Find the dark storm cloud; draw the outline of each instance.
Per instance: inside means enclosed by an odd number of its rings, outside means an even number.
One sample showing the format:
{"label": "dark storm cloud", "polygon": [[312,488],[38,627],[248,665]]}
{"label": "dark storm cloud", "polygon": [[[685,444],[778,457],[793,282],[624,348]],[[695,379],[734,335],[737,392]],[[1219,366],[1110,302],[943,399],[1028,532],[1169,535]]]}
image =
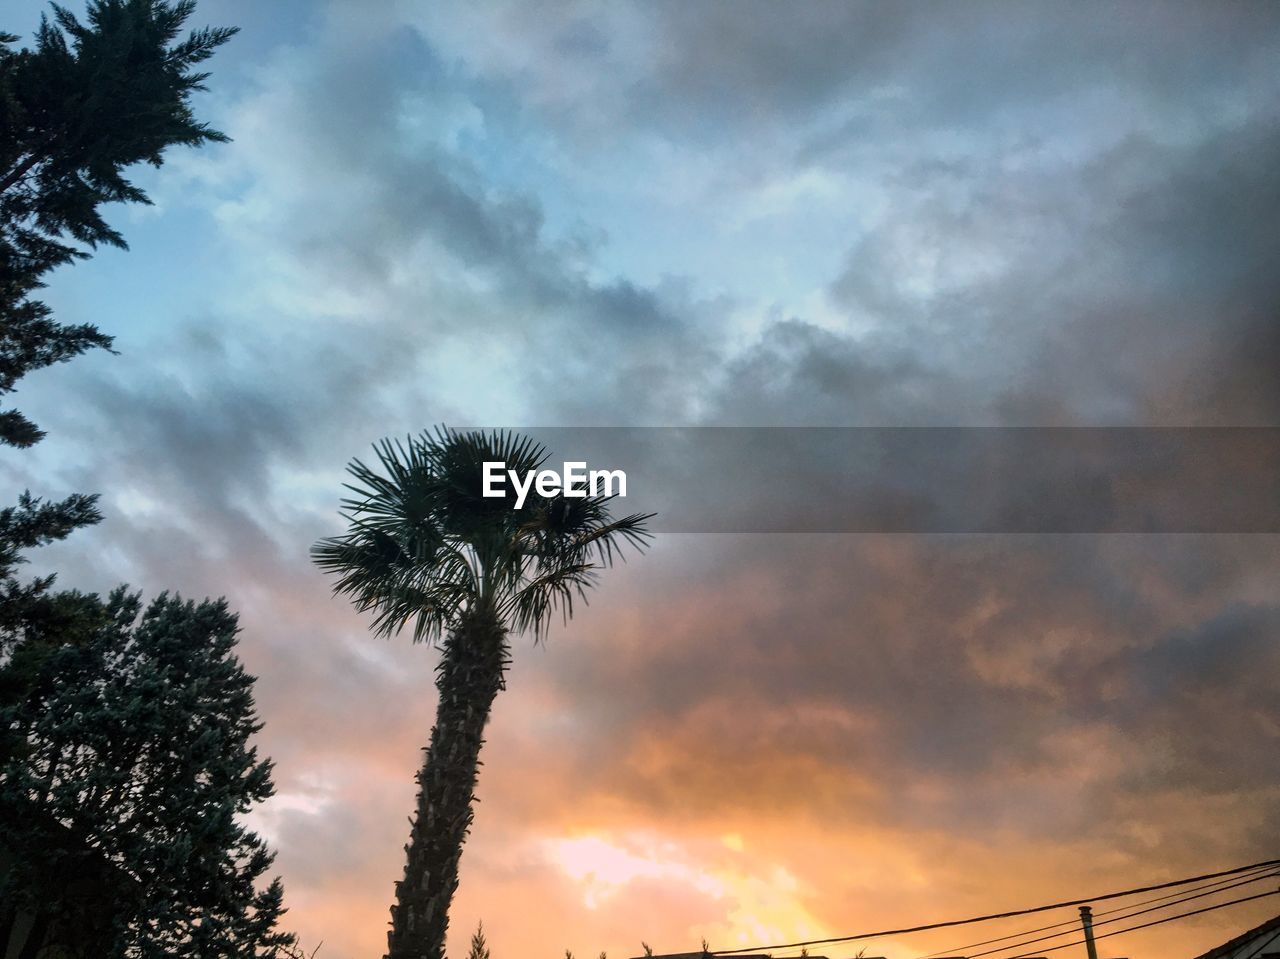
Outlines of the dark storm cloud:
{"label": "dark storm cloud", "polygon": [[[342,51],[321,64],[286,60],[278,68],[291,94],[280,104],[266,90],[236,132],[246,142],[259,178],[244,208],[250,244],[264,244],[270,257],[283,255],[299,274],[359,304],[374,342],[428,358],[448,342],[469,356],[491,355],[513,368],[492,370],[521,401],[571,419],[595,421],[618,415],[684,417],[692,394],[718,354],[708,329],[727,308],[723,298],[704,297],[679,278],[650,287],[623,277],[598,276],[588,269],[597,240],[590,230],[552,231],[537,196],[487,183],[482,165],[468,154],[513,149],[497,133],[463,132],[459,147],[440,130],[493,95],[444,65],[432,46],[414,31],[402,28],[368,47]],[[315,157],[302,180],[288,157]],[[421,133],[407,118],[420,108],[426,112]]]}
{"label": "dark storm cloud", "polygon": [[1152,769],[1134,771],[1140,788],[1161,785],[1229,793],[1273,786],[1272,757],[1280,746],[1280,706],[1274,696],[1274,677],[1280,673],[1280,609],[1272,605],[1231,604],[1208,620],[1171,635],[1127,664],[1133,677],[1132,696],[1116,708],[1150,755],[1160,757]]}
{"label": "dark storm cloud", "polygon": [[[798,140],[814,114],[831,104],[854,104],[876,124],[843,142],[829,131],[821,162],[883,178],[891,203],[882,225],[857,242],[832,295],[857,318],[873,316],[882,329],[857,340],[814,329],[814,350],[795,358],[803,326],[768,326],[753,354],[730,362],[720,414],[739,422],[933,422],[961,415],[982,422],[1076,422],[1275,423],[1275,378],[1267,375],[1277,326],[1267,258],[1275,243],[1275,117],[1269,109],[1280,30],[1268,6],[1133,4],[1122,9],[1051,5],[926,7],[853,5],[795,10],[766,5],[660,4],[646,7],[638,33],[566,48],[599,73],[599,83],[567,86],[568,106],[596,116],[626,117],[636,128],[753,161],[785,164],[791,154],[774,140],[740,143],[726,131],[738,124],[773,123]],[[491,16],[526,28],[531,45],[609,32],[587,15],[536,18],[510,8]],[[556,59],[530,56],[513,69],[538,97],[538,71]],[[630,62],[625,50],[643,36],[654,57]],[[627,83],[623,110],[611,110],[614,83]],[[935,260],[921,290],[919,259]],[[901,172],[881,172],[886,159]]]}
{"label": "dark storm cloud", "polygon": [[[445,67],[432,47],[417,32],[401,27],[372,47],[343,51],[333,63],[292,65],[288,71],[296,93],[287,116],[276,116],[275,138],[291,147],[286,156],[316,156],[317,162],[304,182],[280,199],[285,215],[270,224],[277,240],[320,272],[337,271],[357,287],[399,286],[397,272],[412,268],[427,274],[442,267],[436,258],[444,255],[452,267],[491,280],[498,299],[515,314],[497,323],[515,334],[526,320],[518,313],[531,310],[545,322],[613,326],[612,334],[642,336],[670,330],[676,320],[657,294],[621,278],[604,282],[589,281],[574,259],[590,249],[590,241],[581,236],[549,237],[537,197],[493,187],[462,149],[439,142],[440,130],[428,128],[419,140],[406,125],[406,113],[421,101],[466,107],[472,87]],[[426,328],[447,331],[459,321],[441,313],[421,317]],[[481,139],[476,149],[497,149]],[[426,121],[448,119],[430,112]]]}
{"label": "dark storm cloud", "polygon": [[1128,118],[1219,106],[1219,98],[1251,85],[1275,85],[1267,66],[1277,49],[1277,17],[1268,4],[1198,5],[1150,2],[1125,4],[983,3],[943,6],[916,3],[779,6],[760,0],[731,4],[688,4],[670,1],[608,11],[579,6],[537,11],[515,4],[489,6],[462,30],[426,17],[462,54],[518,88],[553,122],[567,118],[578,127],[643,127],[679,139],[711,144],[749,133],[768,142],[773,161],[786,164],[797,156],[839,162],[844,151],[864,151],[866,139],[899,138],[908,131],[989,130],[1027,137],[1052,132],[1052,125],[1107,127],[1116,111]]}
{"label": "dark storm cloud", "polygon": [[[764,105],[778,113],[822,107],[836,97],[866,92],[868,84],[903,82],[930,107],[953,116],[958,107],[985,112],[998,94],[1002,105],[1076,91],[1088,83],[1129,82],[1158,89],[1245,77],[1274,44],[1275,15],[1262,4],[1238,5],[1230,9],[1160,3],[1060,5],[1046,2],[1011,5],[991,2],[936,9],[924,4],[849,3],[833,8],[782,8],[762,0],[730,5],[655,4],[652,9],[665,43],[657,71],[666,93],[693,97],[704,105],[739,102]],[[672,94],[662,100],[675,106],[685,101]]]}
{"label": "dark storm cloud", "polygon": [[717,392],[711,420],[739,425],[918,425],[946,422],[956,409],[966,409],[965,397],[976,402],[978,391],[955,376],[954,372],[932,366],[920,352],[898,343],[865,343],[794,318],[771,324],[757,342],[727,363],[726,385]]}
{"label": "dark storm cloud", "polygon": [[692,125],[702,112],[712,108],[720,123],[730,126],[793,111],[812,111],[855,84],[891,75],[896,56],[923,21],[923,10],[903,5],[846,4],[829,10],[805,6],[785,10],[764,2],[736,6],[659,3],[650,8],[659,38],[652,90],[640,101],[650,112],[689,111],[686,120]]}
{"label": "dark storm cloud", "polygon": [[[986,415],[1030,423],[1081,422],[1247,425],[1280,423],[1274,368],[1280,297],[1272,262],[1280,204],[1273,168],[1280,159],[1280,128],[1269,122],[1225,131],[1189,148],[1133,140],[1080,167],[1063,166],[1030,174],[1009,174],[996,165],[967,166],[958,176],[919,171],[917,186],[903,198],[901,214],[857,242],[831,292],[850,311],[884,317],[897,352],[944,359],[946,371],[958,361],[989,376]],[[809,367],[795,366],[797,386],[832,384],[858,406],[856,394],[811,359]],[[936,260],[928,290],[912,286],[910,267],[901,260],[913,252]]]}
{"label": "dark storm cloud", "polygon": [[[99,377],[74,377],[75,405],[62,408],[57,416],[56,445],[93,450],[93,456],[74,455],[69,472],[77,489],[104,490],[108,532],[116,548],[145,571],[185,574],[195,563],[224,563],[228,558],[264,568],[292,558],[299,545],[295,539],[307,505],[277,493],[277,471],[286,468],[305,470],[329,459],[321,443],[353,417],[369,410],[359,385],[372,377],[377,352],[354,355],[318,343],[299,356],[260,354],[252,361],[232,357],[215,341],[179,333],[175,338],[179,348],[193,348],[198,363],[180,374],[147,367],[146,357],[127,356],[98,366]],[[118,514],[139,509],[133,523]]]}
{"label": "dark storm cloud", "polygon": [[[578,702],[586,739],[575,751],[584,785],[650,809],[713,818],[727,810],[820,809],[833,821],[876,819],[902,826],[1004,827],[1067,835],[1125,802],[1173,788],[1202,797],[1271,783],[1267,757],[1280,733],[1266,690],[1275,671],[1274,608],[1240,602],[1240,581],[1222,572],[1241,562],[1274,575],[1278,560],[1272,540],[1158,537],[1117,545],[1102,537],[770,539],[768,556],[753,549],[750,536],[714,551],[722,565],[696,587],[719,597],[714,609],[699,605],[693,593],[671,595],[640,635],[628,629],[596,637],[591,615],[572,630],[585,641],[561,653],[549,680]],[[1053,816],[1018,825],[1026,801],[1054,803]],[[1195,589],[1182,572],[1187,564],[1218,572]],[[922,782],[938,787],[927,798],[916,791]]]}

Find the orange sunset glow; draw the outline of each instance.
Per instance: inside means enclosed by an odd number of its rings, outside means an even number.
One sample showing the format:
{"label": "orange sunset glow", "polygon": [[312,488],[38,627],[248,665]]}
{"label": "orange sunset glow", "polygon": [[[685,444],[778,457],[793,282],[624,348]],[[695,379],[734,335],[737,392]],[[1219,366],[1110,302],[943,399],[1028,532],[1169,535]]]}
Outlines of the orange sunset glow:
{"label": "orange sunset glow", "polygon": [[[1170,603],[1170,579],[1192,555],[1254,569],[1277,564],[1270,538],[784,537],[671,537],[627,568],[628,577],[541,645],[519,644],[507,689],[488,730],[476,823],[466,851],[450,942],[464,942],[481,920],[494,954],[639,956],[641,941],[670,952],[811,940],[979,915],[1144,885],[1259,860],[1278,789],[1268,781],[1266,689],[1272,673],[1259,664],[1135,719],[1151,634],[1183,632],[1219,606],[1259,602],[1267,591],[1265,577],[1247,577],[1223,593]],[[316,876],[291,903],[293,921],[324,931],[325,949],[348,956],[378,949],[413,785],[407,775],[432,716],[430,651],[393,643],[372,643],[355,632],[333,648],[333,673],[321,676],[299,661],[256,660],[266,716],[276,696],[295,696],[298,682],[329,693],[274,727],[298,758],[277,747],[282,764],[325,771],[282,789],[261,816],[287,874]],[[1193,955],[1270,916],[1266,899],[1125,937],[1123,956]],[[817,949],[814,954],[915,959],[944,948],[1044,925],[1032,919]],[[1142,596],[1121,608],[1096,592],[1098,572],[1143,582]],[[1212,726],[1192,719],[1197,698],[1214,705]],[[658,610],[643,601],[651,590],[668,597]]]}

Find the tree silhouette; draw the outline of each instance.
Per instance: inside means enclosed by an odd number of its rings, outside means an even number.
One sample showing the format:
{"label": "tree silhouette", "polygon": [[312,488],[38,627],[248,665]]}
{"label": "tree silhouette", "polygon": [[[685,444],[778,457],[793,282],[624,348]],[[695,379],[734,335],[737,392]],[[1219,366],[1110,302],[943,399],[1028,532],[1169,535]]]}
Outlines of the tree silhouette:
{"label": "tree silhouette", "polygon": [[[182,26],[194,10],[194,0],[93,0],[83,24],[65,8],[53,4],[53,19],[42,17],[34,49],[11,49],[18,37],[0,32],[0,316],[4,324],[0,347],[0,394],[9,393],[21,375],[97,347],[110,347],[111,340],[91,325],[68,326],[51,321],[47,306],[28,298],[52,268],[89,256],[88,250],[102,244],[125,247],[123,237],[106,223],[98,207],[107,202],[150,203],[145,193],[127,180],[123,171],[142,161],[160,167],[165,150],[174,145],[196,146],[228,138],[194,117],[189,100],[208,74],[191,71],[236,32],[236,28],[203,28],[178,41]],[[10,410],[0,417],[0,442],[26,447],[40,438],[40,431],[22,414]]]}
{"label": "tree silhouette", "polygon": [[349,532],[315,545],[312,558],[324,570],[338,575],[335,592],[350,596],[359,610],[375,612],[374,631],[389,636],[411,625],[413,640],[439,644],[443,654],[437,670],[438,710],[422,768],[403,881],[397,883],[388,950],[389,959],[441,959],[463,843],[473,818],[473,795],[483,731],[509,662],[508,634],[529,631],[540,640],[557,610],[566,620],[602,568],[612,564],[625,544],[641,549],[648,540],[644,514],[612,519],[606,498],[532,495],[516,510],[514,492],[503,498],[482,497],[483,463],[497,461],[522,473],[542,467],[546,452],[527,438],[503,432],[459,432],[443,429],[401,442],[383,441],[376,447],[380,471],[355,460],[349,467],[353,496],[343,501]]}
{"label": "tree silhouette", "polygon": [[483,931],[483,923],[479,922],[475,933],[473,934],[468,955],[468,959],[491,959],[491,955]]}
{"label": "tree silhouette", "polygon": [[258,888],[273,859],[263,840],[238,821],[243,812],[272,795],[271,762],[258,756],[250,740],[259,729],[252,698],[253,681],[234,656],[238,623],[223,601],[196,604],[163,594],[142,611],[139,599],[120,588],[104,602],[82,596],[85,606],[97,605],[97,625],[86,643],[57,645],[35,673],[32,691],[20,702],[0,707],[0,725],[20,744],[9,762],[0,766],[0,835],[14,862],[0,877],[0,941],[5,941],[21,910],[39,918],[47,944],[70,954],[116,959],[286,956],[294,938],[275,929],[283,910],[280,881]]}
{"label": "tree silhouette", "polygon": [[[236,817],[271,793],[270,763],[257,758],[247,739],[255,731],[249,678],[232,655],[236,620],[223,603],[189,604],[163,596],[142,612],[137,598],[118,591],[108,598],[52,590],[52,575],[23,583],[16,574],[27,550],[58,540],[100,519],[95,495],[79,494],[51,503],[25,492],[14,506],[0,510],[0,835],[9,858],[0,884],[0,942],[22,908],[43,932],[47,951],[97,957],[272,956],[293,940],[274,929],[282,909],[279,882],[256,888],[272,857],[261,840],[236,822]],[[136,163],[160,166],[169,147],[224,141],[225,136],[194,117],[190,100],[208,75],[194,70],[237,30],[210,27],[179,36],[194,10],[193,0],[90,0],[84,21],[56,3],[40,23],[31,48],[16,49],[17,36],[0,32],[0,397],[12,393],[24,375],[113,344],[93,323],[61,324],[35,295],[55,268],[87,257],[101,244],[125,248],[124,238],[102,216],[102,204],[150,202],[124,175]],[[44,433],[21,411],[0,410],[0,444],[24,449],[39,441]]]}
{"label": "tree silhouette", "polygon": [[[65,8],[53,5],[53,18],[43,17],[32,48],[13,49],[16,36],[0,32],[0,396],[10,394],[24,375],[98,348],[110,348],[112,339],[92,325],[55,322],[46,304],[31,298],[53,268],[85,257],[99,244],[126,246],[122,237],[106,223],[98,207],[107,202],[148,203],[146,195],[124,177],[125,169],[142,161],[159,167],[167,147],[226,140],[225,136],[194,118],[189,101],[207,75],[192,70],[237,31],[233,28],[196,30],[180,41],[180,30],[195,8],[192,2],[165,3],[158,0],[93,0],[83,24]],[[83,605],[76,596],[51,594],[52,576],[24,583],[16,575],[25,551],[60,539],[101,519],[94,495],[78,494],[50,503],[26,491],[15,505],[0,510],[0,664],[16,655],[28,669],[37,639],[61,642],[83,635]],[[0,445],[29,448],[44,434],[23,412],[0,410]],[[20,697],[23,686],[17,671],[0,676],[0,697]],[[0,733],[0,763],[7,747]]]}

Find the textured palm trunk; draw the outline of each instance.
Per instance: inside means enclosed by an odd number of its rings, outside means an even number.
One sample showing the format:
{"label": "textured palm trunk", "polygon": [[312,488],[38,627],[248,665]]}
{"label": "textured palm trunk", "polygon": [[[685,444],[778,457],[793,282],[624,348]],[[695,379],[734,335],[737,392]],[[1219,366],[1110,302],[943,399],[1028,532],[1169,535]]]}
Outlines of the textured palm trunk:
{"label": "textured palm trunk", "polygon": [[439,697],[436,720],[418,779],[419,789],[416,813],[412,825],[404,879],[396,884],[396,903],[392,908],[392,927],[388,937],[387,959],[443,959],[448,912],[458,881],[458,868],[462,847],[474,816],[473,803],[483,733],[495,696],[504,685],[505,670],[509,660],[505,629],[490,611],[480,611],[468,617],[446,641],[436,680]]}

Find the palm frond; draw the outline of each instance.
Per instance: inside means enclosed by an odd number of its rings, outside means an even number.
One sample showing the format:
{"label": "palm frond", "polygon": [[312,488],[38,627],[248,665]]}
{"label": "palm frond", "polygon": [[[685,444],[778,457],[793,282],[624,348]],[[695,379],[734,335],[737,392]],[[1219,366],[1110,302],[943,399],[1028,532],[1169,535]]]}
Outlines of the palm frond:
{"label": "palm frond", "polygon": [[531,438],[507,431],[455,431],[442,426],[415,436],[375,443],[373,465],[357,459],[350,463],[341,512],[350,525],[346,534],[321,540],[312,549],[312,559],[322,570],[336,576],[334,592],[348,596],[359,611],[374,613],[374,632],[391,636],[411,626],[414,641],[437,642],[469,611],[483,605],[499,613],[510,628],[542,636],[556,611],[569,618],[576,598],[584,600],[598,570],[622,558],[624,546],[643,550],[652,537],[645,524],[652,514],[634,514],[615,520],[609,511],[610,498],[529,495],[522,509],[516,509],[514,491],[503,497],[482,496],[484,463],[497,461],[523,474],[543,467],[547,451]]}
{"label": "palm frond", "polygon": [[575,597],[585,601],[587,587],[593,586],[598,569],[590,564],[581,563],[558,567],[533,578],[509,597],[503,608],[515,632],[532,631],[537,641],[542,639],[555,613],[559,611],[566,622],[572,616]]}

